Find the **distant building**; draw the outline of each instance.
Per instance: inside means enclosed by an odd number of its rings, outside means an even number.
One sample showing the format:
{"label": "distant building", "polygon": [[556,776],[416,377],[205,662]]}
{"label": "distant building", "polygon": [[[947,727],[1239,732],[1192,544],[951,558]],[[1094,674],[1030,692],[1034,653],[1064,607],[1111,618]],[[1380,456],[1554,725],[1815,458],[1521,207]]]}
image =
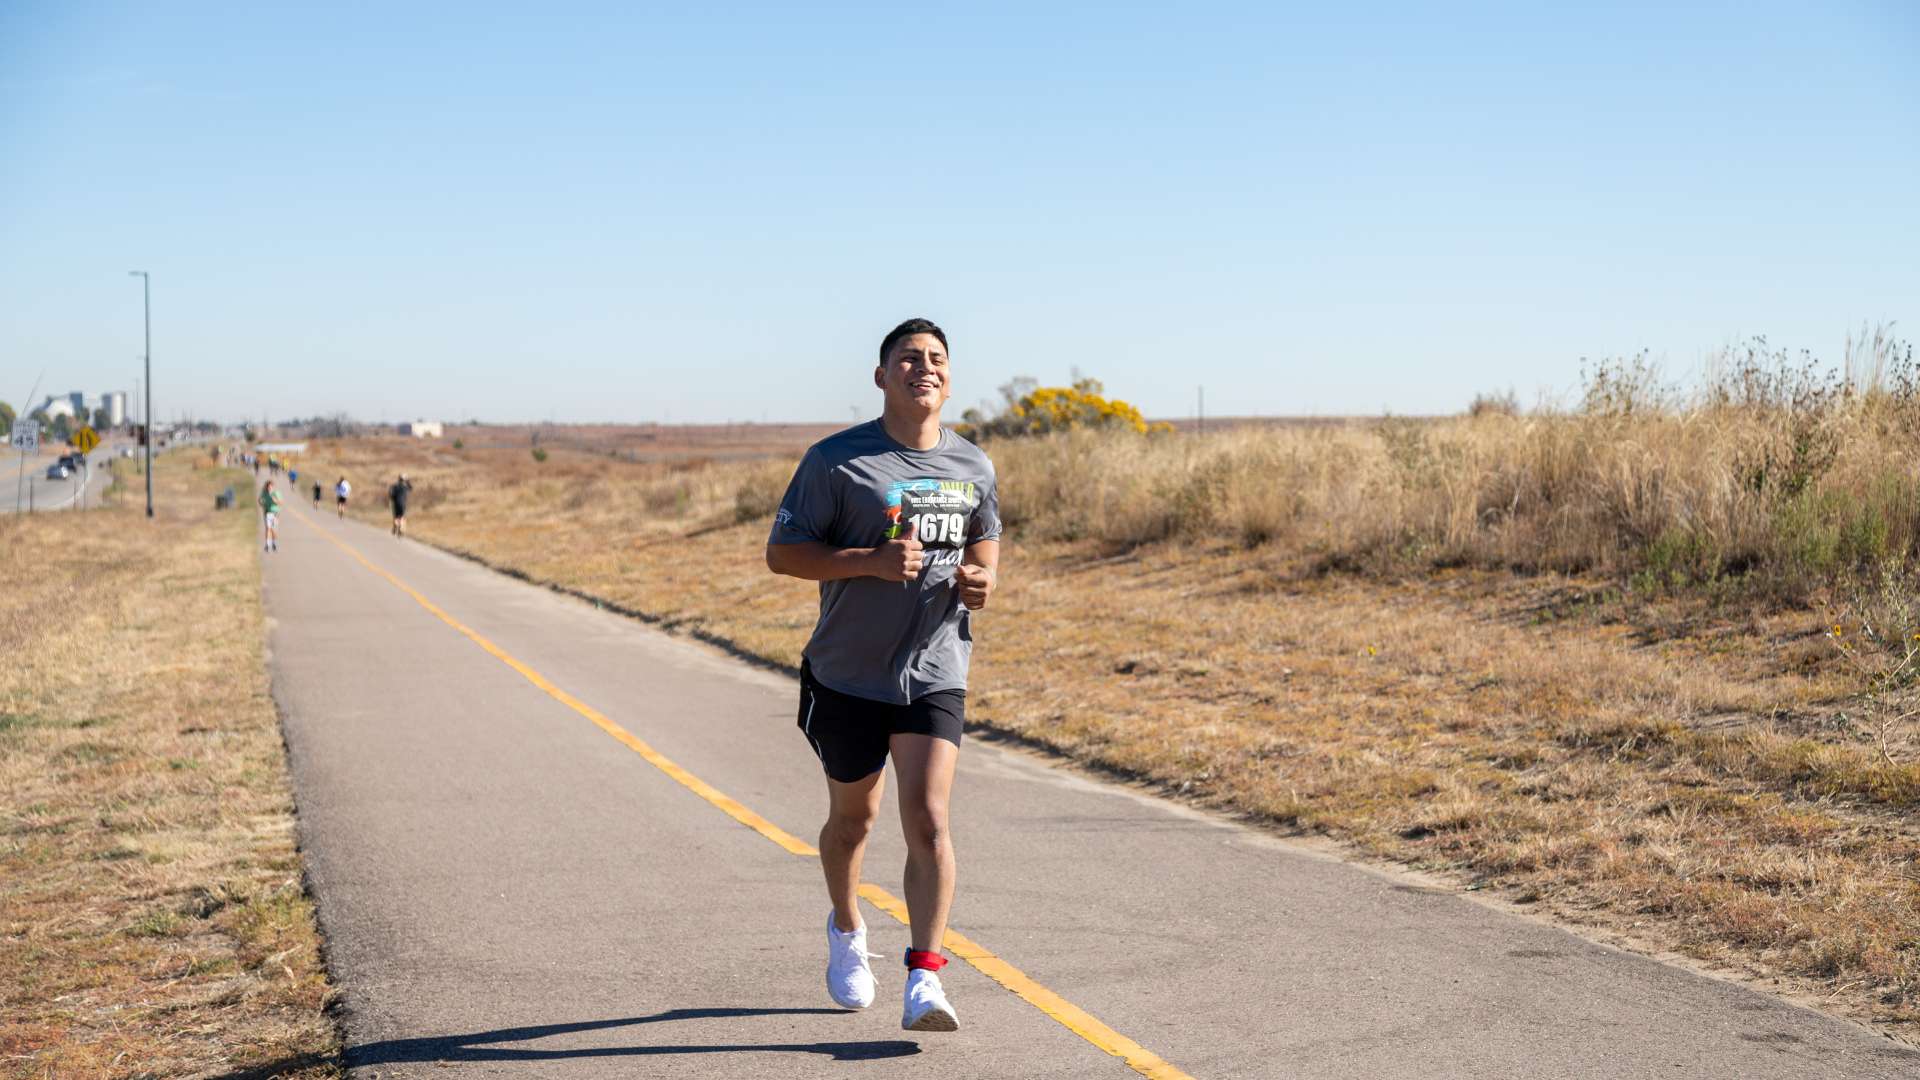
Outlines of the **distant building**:
{"label": "distant building", "polygon": [[68,393],[67,398],[71,405],[74,415],[84,420],[90,420],[92,411],[90,403],[84,393],[79,391]]}
{"label": "distant building", "polygon": [[444,434],[444,425],[440,422],[419,420],[401,422],[397,426],[398,434],[421,438],[441,438]]}
{"label": "distant building", "polygon": [[106,424],[114,428],[126,423],[126,413],[127,393],[118,391],[110,391],[102,394],[100,408],[106,410]]}
{"label": "distant building", "polygon": [[71,418],[77,414],[71,398],[78,395],[68,396],[49,396],[43,404],[36,411],[44,413],[49,421],[65,416]]}

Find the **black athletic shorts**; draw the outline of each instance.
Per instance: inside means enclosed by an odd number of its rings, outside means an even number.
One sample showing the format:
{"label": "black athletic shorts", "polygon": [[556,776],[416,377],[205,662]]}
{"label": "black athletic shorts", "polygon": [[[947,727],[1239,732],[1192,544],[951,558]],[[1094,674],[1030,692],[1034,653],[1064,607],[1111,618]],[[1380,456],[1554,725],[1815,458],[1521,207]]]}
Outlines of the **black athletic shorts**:
{"label": "black athletic shorts", "polygon": [[797,723],[832,780],[849,783],[867,778],[884,767],[892,734],[918,734],[934,736],[960,746],[964,724],[965,690],[959,689],[936,691],[903,706],[844,694],[822,686],[812,676],[809,665],[803,660],[801,671],[801,691]]}

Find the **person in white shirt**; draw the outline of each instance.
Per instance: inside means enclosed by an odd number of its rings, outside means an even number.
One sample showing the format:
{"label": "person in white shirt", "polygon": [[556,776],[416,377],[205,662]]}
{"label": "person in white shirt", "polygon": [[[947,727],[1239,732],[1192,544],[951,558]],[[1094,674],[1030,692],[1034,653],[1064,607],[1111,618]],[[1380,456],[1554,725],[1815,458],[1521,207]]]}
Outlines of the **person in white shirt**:
{"label": "person in white shirt", "polygon": [[335,486],[337,516],[343,518],[350,494],[350,484],[343,475]]}

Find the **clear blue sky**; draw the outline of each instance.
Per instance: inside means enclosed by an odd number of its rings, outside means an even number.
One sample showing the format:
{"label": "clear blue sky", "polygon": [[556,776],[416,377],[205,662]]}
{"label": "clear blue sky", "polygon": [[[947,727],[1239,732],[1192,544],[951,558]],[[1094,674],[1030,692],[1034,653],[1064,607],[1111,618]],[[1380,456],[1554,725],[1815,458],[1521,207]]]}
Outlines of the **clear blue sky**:
{"label": "clear blue sky", "polygon": [[130,388],[140,354],[138,267],[153,272],[159,414],[598,420],[846,419],[878,406],[867,379],[877,338],[898,318],[925,313],[952,333],[960,406],[1023,372],[1057,382],[1079,367],[1153,415],[1187,416],[1203,383],[1210,413],[1416,413],[1458,410],[1480,389],[1572,390],[1581,359],[1651,350],[1684,375],[1712,348],[1753,333],[1834,359],[1849,326],[1893,320],[1920,334],[1920,10],[1909,1],[1674,5],[1145,5],[747,6],[653,5],[100,4],[14,0],[0,5],[0,397],[16,403],[43,368],[47,390]]}

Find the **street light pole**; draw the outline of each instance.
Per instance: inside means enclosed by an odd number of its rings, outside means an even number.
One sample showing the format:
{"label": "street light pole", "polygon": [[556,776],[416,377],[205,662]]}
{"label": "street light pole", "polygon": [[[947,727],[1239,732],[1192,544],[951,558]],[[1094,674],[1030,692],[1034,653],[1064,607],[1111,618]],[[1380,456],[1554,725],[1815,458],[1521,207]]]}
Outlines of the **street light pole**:
{"label": "street light pole", "polygon": [[154,515],[153,503],[152,450],[154,436],[152,426],[151,337],[150,298],[150,277],[147,271],[129,271],[130,276],[140,276],[143,281],[143,303],[145,338],[144,362],[145,424],[144,434],[145,460],[146,515],[150,520]]}

